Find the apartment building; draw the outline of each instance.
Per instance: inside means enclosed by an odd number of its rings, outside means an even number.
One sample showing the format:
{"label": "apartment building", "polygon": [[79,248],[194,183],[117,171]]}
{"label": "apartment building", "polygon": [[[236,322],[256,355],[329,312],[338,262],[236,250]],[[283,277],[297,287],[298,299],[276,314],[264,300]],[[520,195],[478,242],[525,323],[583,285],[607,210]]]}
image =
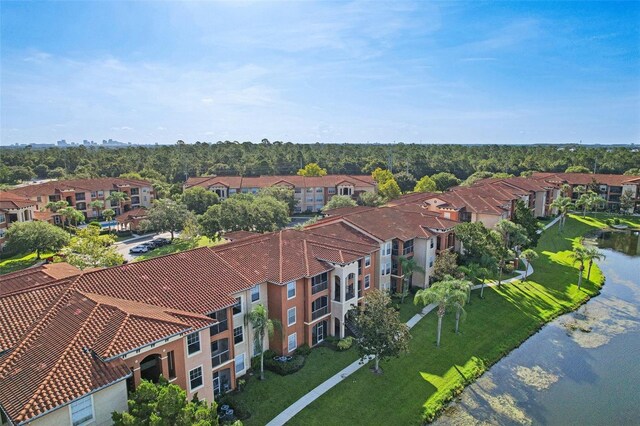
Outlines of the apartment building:
{"label": "apartment building", "polygon": [[549,215],[551,202],[558,196],[559,192],[555,185],[544,182],[540,182],[530,178],[508,178],[506,179],[483,179],[468,187],[458,186],[441,193],[423,193],[409,194],[388,204],[393,206],[410,205],[420,205],[426,210],[444,218],[462,222],[482,222],[486,227],[493,228],[501,219],[512,219],[517,201],[523,201],[537,218]]}
{"label": "apartment building", "polygon": [[366,237],[346,228],[340,239],[328,236],[321,230],[307,232],[288,230],[262,235],[245,235],[228,244],[212,248],[205,247],[182,253],[116,267],[82,272],[65,264],[41,266],[0,277],[0,397],[3,418],[15,424],[30,423],[54,424],[81,423],[110,424],[110,412],[126,410],[127,393],[135,388],[142,379],[157,381],[161,375],[186,390],[188,398],[195,396],[210,401],[216,396],[235,388],[236,378],[245,374],[257,352],[254,333],[246,315],[259,303],[267,305],[271,316],[282,324],[282,330],[263,345],[281,354],[289,354],[305,343],[313,347],[330,335],[345,336],[344,319],[347,310],[361,301],[367,291],[375,287],[376,253],[379,247]]}
{"label": "apartment building", "polygon": [[243,177],[233,176],[206,176],[189,178],[184,185],[185,189],[195,186],[201,186],[217,193],[220,198],[224,199],[237,193],[257,193],[261,188],[278,185],[293,189],[297,203],[294,213],[317,212],[335,195],[343,195],[350,196],[355,200],[362,192],[375,192],[378,188],[370,175],[328,175],[320,177],[308,177],[293,175],[278,176]]}
{"label": "apartment building", "polygon": [[[90,202],[97,200],[104,200],[104,209],[111,208],[118,215],[138,207],[150,207],[154,196],[152,184],[147,181],[117,178],[95,178],[93,179],[84,179],[53,181],[26,185],[12,189],[9,192],[15,195],[35,201],[37,211],[43,211],[48,202],[64,201],[83,213],[87,219],[99,217],[102,210],[91,207]],[[42,212],[38,219],[51,221],[55,223],[61,223],[61,217],[52,212]],[[124,192],[128,198],[123,202],[106,200],[112,192]]]}
{"label": "apartment building", "polygon": [[595,192],[606,200],[606,206],[608,211],[620,212],[620,199],[623,193],[629,191],[634,201],[634,207],[627,213],[640,212],[640,176],[632,176],[608,174],[572,173],[549,173],[537,172],[532,175],[531,179],[554,186],[558,190],[566,183],[569,187],[569,192],[567,195],[576,200],[580,197],[580,193],[575,189],[580,186]]}
{"label": "apartment building", "polygon": [[35,202],[20,196],[7,192],[0,192],[0,251],[5,243],[5,235],[8,228],[12,223],[32,221],[34,217],[36,206]]}
{"label": "apartment building", "polygon": [[[432,282],[434,265],[437,254],[444,250],[453,250],[455,246],[454,228],[458,221],[443,218],[434,213],[426,211],[417,204],[402,204],[404,205],[377,208],[365,207],[355,207],[331,210],[326,213],[326,218],[308,227],[311,230],[324,229],[328,230],[341,224],[342,228],[349,227],[373,239],[379,246],[377,262],[380,266],[378,273],[378,288],[392,293],[401,292],[405,283],[405,279],[400,258],[415,259],[417,264],[426,272],[415,272],[408,280],[412,286],[425,288]],[[344,232],[340,227],[332,235],[338,236]]]}

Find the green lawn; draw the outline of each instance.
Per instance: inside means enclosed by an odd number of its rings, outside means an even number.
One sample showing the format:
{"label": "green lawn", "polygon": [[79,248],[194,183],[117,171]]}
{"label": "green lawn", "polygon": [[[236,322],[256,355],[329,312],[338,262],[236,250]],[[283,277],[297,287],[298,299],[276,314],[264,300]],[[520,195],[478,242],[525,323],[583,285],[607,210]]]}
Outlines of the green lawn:
{"label": "green lawn", "polygon": [[598,292],[603,279],[600,270],[594,267],[590,281],[584,282],[582,291],[577,289],[577,271],[570,262],[569,255],[583,234],[596,227],[605,226],[602,221],[572,216],[567,221],[564,234],[558,234],[557,225],[542,234],[537,250],[541,258],[533,262],[535,272],[527,282],[485,289],[485,299],[479,300],[477,290],[473,294],[471,304],[467,306],[467,320],[461,326],[461,334],[457,335],[453,332],[454,318],[451,314],[445,316],[441,347],[436,349],[435,340],[437,316],[432,312],[413,328],[409,354],[382,364],[384,375],[373,375],[367,367],[360,370],[321,397],[292,419],[289,424],[302,425],[365,424],[418,424],[439,410],[468,383],[554,317],[573,309]]}
{"label": "green lawn", "polygon": [[244,425],[264,425],[287,407],[292,404],[302,396],[351,363],[359,358],[354,348],[343,352],[333,350],[326,347],[320,347],[311,351],[303,369],[291,375],[281,376],[265,370],[265,381],[260,381],[256,375],[249,378],[245,388],[242,392],[229,395],[233,402],[239,403],[248,408],[251,413],[251,418],[242,421]]}
{"label": "green lawn", "polygon": [[[25,254],[24,253],[20,254],[4,259],[0,260],[0,275],[9,273],[24,269],[35,265],[38,261],[36,258],[36,253]],[[53,253],[42,253],[41,256],[41,260],[53,255]]]}
{"label": "green lawn", "polygon": [[138,256],[133,261],[140,261],[149,259],[169,254],[177,253],[198,247],[207,246],[212,246],[223,243],[221,240],[211,240],[204,236],[202,236],[194,241],[181,239],[177,238],[169,245],[157,248],[146,253]]}

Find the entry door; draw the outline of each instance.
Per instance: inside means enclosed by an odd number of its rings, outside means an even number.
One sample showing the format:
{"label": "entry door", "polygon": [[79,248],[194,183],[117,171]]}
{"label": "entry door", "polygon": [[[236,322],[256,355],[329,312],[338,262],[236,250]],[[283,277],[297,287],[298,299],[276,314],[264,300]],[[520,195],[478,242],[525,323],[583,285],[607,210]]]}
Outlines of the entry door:
{"label": "entry door", "polygon": [[220,395],[220,387],[221,385],[219,376],[216,377],[215,376],[213,380],[214,396]]}
{"label": "entry door", "polygon": [[317,339],[317,343],[321,343],[324,339],[324,321],[317,326],[317,334],[316,332]]}

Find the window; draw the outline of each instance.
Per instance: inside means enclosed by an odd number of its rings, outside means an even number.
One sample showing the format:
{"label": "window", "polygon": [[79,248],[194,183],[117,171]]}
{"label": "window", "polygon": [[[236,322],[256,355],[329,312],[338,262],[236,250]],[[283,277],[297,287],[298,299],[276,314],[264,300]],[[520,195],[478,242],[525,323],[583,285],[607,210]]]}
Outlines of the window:
{"label": "window", "polygon": [[430,260],[429,265],[430,268],[433,267],[433,262],[434,264],[433,260]]}
{"label": "window", "polygon": [[6,222],[6,218],[5,214],[1,213],[0,214],[0,223],[2,223]]}
{"label": "window", "polygon": [[169,351],[167,354],[168,371],[168,375],[170,379],[174,378],[176,377],[175,362],[175,356],[174,351]]}
{"label": "window", "polygon": [[433,249],[434,247],[434,238],[431,238],[430,241],[430,248]]}
{"label": "window", "polygon": [[312,314],[312,321],[327,314],[328,312],[328,296],[322,296],[313,301],[311,306]]}
{"label": "window", "polygon": [[215,367],[229,360],[229,344],[228,339],[224,339],[220,339],[213,342],[212,341],[211,345],[212,367]]}
{"label": "window", "polygon": [[328,194],[331,194],[332,195],[336,193],[336,189],[333,187],[329,187],[328,190]]}
{"label": "window", "polygon": [[366,256],[365,259],[365,267],[369,267],[371,264],[371,256]]}
{"label": "window", "polygon": [[237,297],[236,300],[235,304],[233,306],[233,314],[234,316],[239,314],[242,313],[242,301],[241,297]]}
{"label": "window", "polygon": [[306,188],[306,193],[313,193],[313,188]]}
{"label": "window", "polygon": [[37,196],[37,202],[42,202],[42,197],[41,196]]}
{"label": "window", "polygon": [[296,322],[296,307],[294,307],[289,309],[288,309],[287,313],[288,319],[287,324],[288,322],[288,326],[291,326],[295,324]]}
{"label": "window", "polygon": [[75,193],[75,197],[76,201],[84,201],[85,199],[85,193],[81,193],[83,192],[79,193]]}
{"label": "window", "polygon": [[364,280],[364,288],[366,289],[370,288],[370,275],[365,275]]}
{"label": "window", "polygon": [[295,297],[296,295],[296,285],[295,281],[290,281],[292,282],[287,283],[287,299],[291,299]]}
{"label": "window", "polygon": [[72,426],[76,426],[83,425],[90,422],[94,420],[93,406],[93,402],[92,395],[87,396],[82,398],[75,401],[70,404],[71,418]]}
{"label": "window", "polygon": [[403,255],[407,255],[411,253],[413,253],[414,247],[414,241],[413,239],[405,242],[403,248]]}
{"label": "window", "polygon": [[323,192],[323,188],[319,188],[321,187],[317,188],[316,189],[316,193],[321,193]]}
{"label": "window", "polygon": [[239,326],[239,327],[234,328],[234,334],[233,332],[234,338],[234,344],[238,344],[243,342],[243,326]]}
{"label": "window", "polygon": [[387,256],[391,254],[391,246],[392,246],[391,242],[387,242],[383,244],[382,254],[383,256]]}
{"label": "window", "polygon": [[306,197],[306,201],[309,203],[312,203],[314,199],[312,195],[311,197]]}
{"label": "window", "polygon": [[254,302],[258,301],[260,298],[260,289],[258,284],[251,289],[251,301]]}
{"label": "window", "polygon": [[220,310],[208,315],[207,316],[218,321],[218,322],[210,327],[210,336],[213,336],[227,330],[228,327],[227,308]]}
{"label": "window", "polygon": [[241,372],[245,369],[245,354],[243,353],[235,357],[235,370],[236,374],[240,373]]}
{"label": "window", "polygon": [[290,352],[294,351],[297,347],[297,333],[294,333],[288,336],[288,351]]}
{"label": "window", "polygon": [[315,294],[319,292],[327,289],[328,281],[328,275],[326,272],[312,277],[312,294]]}
{"label": "window", "polygon": [[189,378],[190,390],[191,392],[203,386],[203,380],[202,367],[200,366],[196,368],[189,371]]}
{"label": "window", "polygon": [[294,192],[297,194],[302,192],[301,188],[295,188]]}
{"label": "window", "polygon": [[399,247],[398,240],[393,240],[392,245],[392,250],[391,254],[394,256],[397,256],[398,254]]}
{"label": "window", "polygon": [[386,276],[384,275],[389,275],[391,271],[391,262],[386,262],[388,263],[381,264],[381,275]]}
{"label": "window", "polygon": [[131,195],[139,195],[139,188],[131,188]]}
{"label": "window", "polygon": [[188,354],[191,355],[196,353],[200,351],[200,339],[199,332],[194,332],[196,333],[189,334],[187,337],[187,344]]}

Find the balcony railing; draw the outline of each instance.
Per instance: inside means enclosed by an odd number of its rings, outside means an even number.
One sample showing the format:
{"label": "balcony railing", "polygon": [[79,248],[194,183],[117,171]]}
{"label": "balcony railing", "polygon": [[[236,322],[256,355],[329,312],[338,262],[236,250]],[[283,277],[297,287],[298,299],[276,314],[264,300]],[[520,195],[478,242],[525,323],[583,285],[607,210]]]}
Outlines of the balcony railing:
{"label": "balcony railing", "polygon": [[212,355],[211,359],[212,361],[212,367],[215,367],[229,360],[229,352],[227,349],[227,351],[220,353],[216,355]]}
{"label": "balcony railing", "polygon": [[311,290],[313,295],[314,294],[326,290],[328,286],[328,282],[326,281],[312,285]]}
{"label": "balcony railing", "polygon": [[347,291],[345,301],[347,301],[355,297],[355,291],[353,290],[348,292]]}
{"label": "balcony railing", "polygon": [[324,306],[312,312],[312,320],[314,320],[327,314],[328,312],[328,306]]}

